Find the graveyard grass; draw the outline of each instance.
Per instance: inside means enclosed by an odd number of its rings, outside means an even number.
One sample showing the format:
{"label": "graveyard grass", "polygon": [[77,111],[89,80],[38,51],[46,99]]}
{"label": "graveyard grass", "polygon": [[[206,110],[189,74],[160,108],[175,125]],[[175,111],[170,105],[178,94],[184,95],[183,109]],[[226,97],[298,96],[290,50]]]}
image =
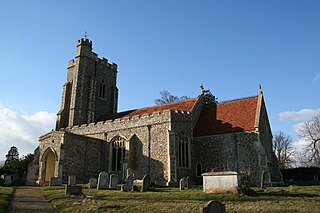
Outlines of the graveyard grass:
{"label": "graveyard grass", "polygon": [[8,208],[10,199],[13,193],[13,188],[11,187],[1,187],[0,185],[0,213],[5,212],[6,212],[7,208]]}
{"label": "graveyard grass", "polygon": [[315,212],[316,209],[320,209],[320,186],[271,187],[264,190],[254,187],[254,193],[250,196],[246,195],[224,194],[205,194],[200,187],[194,187],[188,190],[181,191],[177,188],[155,188],[148,192],[122,192],[118,190],[106,190],[86,189],[86,185],[83,185],[83,197],[71,197],[64,194],[65,187],[43,187],[42,191],[46,198],[52,202],[55,207],[61,212],[200,212],[200,207],[204,207],[209,200],[217,200],[225,203],[227,212],[231,212],[235,211],[240,212]]}

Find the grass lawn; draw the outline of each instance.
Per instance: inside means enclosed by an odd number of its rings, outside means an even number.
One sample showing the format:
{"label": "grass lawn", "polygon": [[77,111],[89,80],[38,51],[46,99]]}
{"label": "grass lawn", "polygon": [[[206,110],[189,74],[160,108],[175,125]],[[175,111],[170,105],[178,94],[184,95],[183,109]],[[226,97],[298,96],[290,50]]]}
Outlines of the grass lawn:
{"label": "grass lawn", "polygon": [[107,190],[83,189],[84,196],[74,198],[64,195],[64,187],[45,187],[41,189],[43,193],[53,204],[60,212],[200,212],[200,207],[204,206],[209,200],[218,200],[226,204],[227,213],[235,211],[240,212],[320,212],[320,186],[294,186],[292,187],[272,187],[262,190],[255,188],[255,196],[245,196],[230,194],[205,194],[200,187],[182,191],[176,188],[156,188],[152,191],[148,192],[126,192]]}
{"label": "grass lawn", "polygon": [[13,192],[13,188],[11,187],[1,187],[0,185],[0,213],[5,212],[7,209],[9,205],[9,201],[11,196]]}

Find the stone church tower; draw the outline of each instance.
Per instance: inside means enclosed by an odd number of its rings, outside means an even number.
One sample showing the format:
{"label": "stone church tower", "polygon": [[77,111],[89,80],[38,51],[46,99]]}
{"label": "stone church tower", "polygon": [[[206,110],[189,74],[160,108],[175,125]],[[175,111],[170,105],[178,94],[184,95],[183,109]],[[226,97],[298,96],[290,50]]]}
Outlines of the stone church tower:
{"label": "stone church tower", "polygon": [[92,51],[92,42],[87,39],[82,39],[78,41],[75,59],[68,62],[67,82],[63,85],[62,102],[60,110],[57,114],[56,130],[63,128],[75,126],[75,125],[86,124],[95,122],[101,115],[117,113],[118,97],[118,89],[116,85],[117,77],[117,65],[114,63],[110,64],[106,58],[99,59],[97,54]]}

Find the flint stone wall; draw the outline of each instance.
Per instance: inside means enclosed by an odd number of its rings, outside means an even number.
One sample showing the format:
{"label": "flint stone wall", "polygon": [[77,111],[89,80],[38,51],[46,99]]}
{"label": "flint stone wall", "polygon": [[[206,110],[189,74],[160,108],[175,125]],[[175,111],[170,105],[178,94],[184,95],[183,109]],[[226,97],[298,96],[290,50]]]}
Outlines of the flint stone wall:
{"label": "flint stone wall", "polygon": [[[123,120],[117,119],[113,121],[109,120],[93,124],[77,126],[70,128],[66,128],[65,131],[75,134],[83,135],[94,138],[106,141],[107,142],[106,146],[107,148],[106,152],[108,156],[111,156],[111,142],[115,136],[119,136],[124,137],[127,142],[126,146],[127,158],[127,163],[126,167],[132,169],[135,176],[135,178],[142,179],[143,176],[148,173],[148,156],[149,132],[148,125],[150,125],[150,137],[151,141],[150,146],[151,151],[150,153],[151,161],[150,159],[151,181],[155,181],[160,184],[165,184],[168,180],[168,131],[170,128],[171,113],[175,113],[170,111],[165,111],[161,113],[157,112],[149,115],[138,116],[134,116],[131,118],[123,118]],[[106,165],[108,165],[108,172],[111,173],[111,162],[109,162],[109,157],[106,157]],[[125,174],[119,174],[119,178],[125,179]],[[188,113],[186,116],[190,116]]]}
{"label": "flint stone wall", "polygon": [[255,184],[259,184],[260,179],[261,169],[259,165],[259,155],[256,149],[259,143],[258,138],[258,134],[254,132],[241,132],[239,133],[233,133],[210,136],[199,137],[195,138],[192,144],[192,155],[194,160],[192,162],[191,176],[196,178],[196,180],[201,181],[201,177],[196,177],[196,167],[197,163],[200,163],[202,166],[202,172],[217,171],[237,171],[237,167],[239,168],[240,174],[243,177],[250,173],[251,176],[249,180]]}

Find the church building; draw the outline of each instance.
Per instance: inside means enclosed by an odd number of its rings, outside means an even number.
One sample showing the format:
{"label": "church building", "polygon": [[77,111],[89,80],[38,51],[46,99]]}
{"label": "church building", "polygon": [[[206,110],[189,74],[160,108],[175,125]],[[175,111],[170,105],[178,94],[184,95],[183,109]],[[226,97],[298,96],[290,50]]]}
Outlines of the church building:
{"label": "church building", "polygon": [[97,178],[100,172],[106,171],[110,174],[118,174],[122,182],[126,177],[126,170],[130,168],[133,172],[134,178],[140,179],[146,174],[150,174],[151,181],[160,185],[170,185],[175,184],[183,177],[189,176],[191,183],[202,183],[202,173],[209,171],[236,171],[246,180],[253,184],[259,184],[262,174],[265,174],[264,181],[271,184],[281,182],[282,178],[272,147],[272,136],[265,103],[261,87],[256,96],[221,102],[217,102],[214,96],[201,86],[199,97],[192,98],[177,102],[118,112],[117,64],[108,62],[107,58],[99,58],[97,54],[92,51],[92,42],[87,39],[82,39],[77,42],[76,57],[68,63],[67,80],[63,86],[61,107],[57,115],[56,129],[39,137],[39,145],[35,152],[34,161],[29,165],[28,182],[43,185],[47,185],[51,177],[61,177],[63,182],[67,182],[68,176],[75,175],[78,183],[88,183],[89,179],[93,177]]}

